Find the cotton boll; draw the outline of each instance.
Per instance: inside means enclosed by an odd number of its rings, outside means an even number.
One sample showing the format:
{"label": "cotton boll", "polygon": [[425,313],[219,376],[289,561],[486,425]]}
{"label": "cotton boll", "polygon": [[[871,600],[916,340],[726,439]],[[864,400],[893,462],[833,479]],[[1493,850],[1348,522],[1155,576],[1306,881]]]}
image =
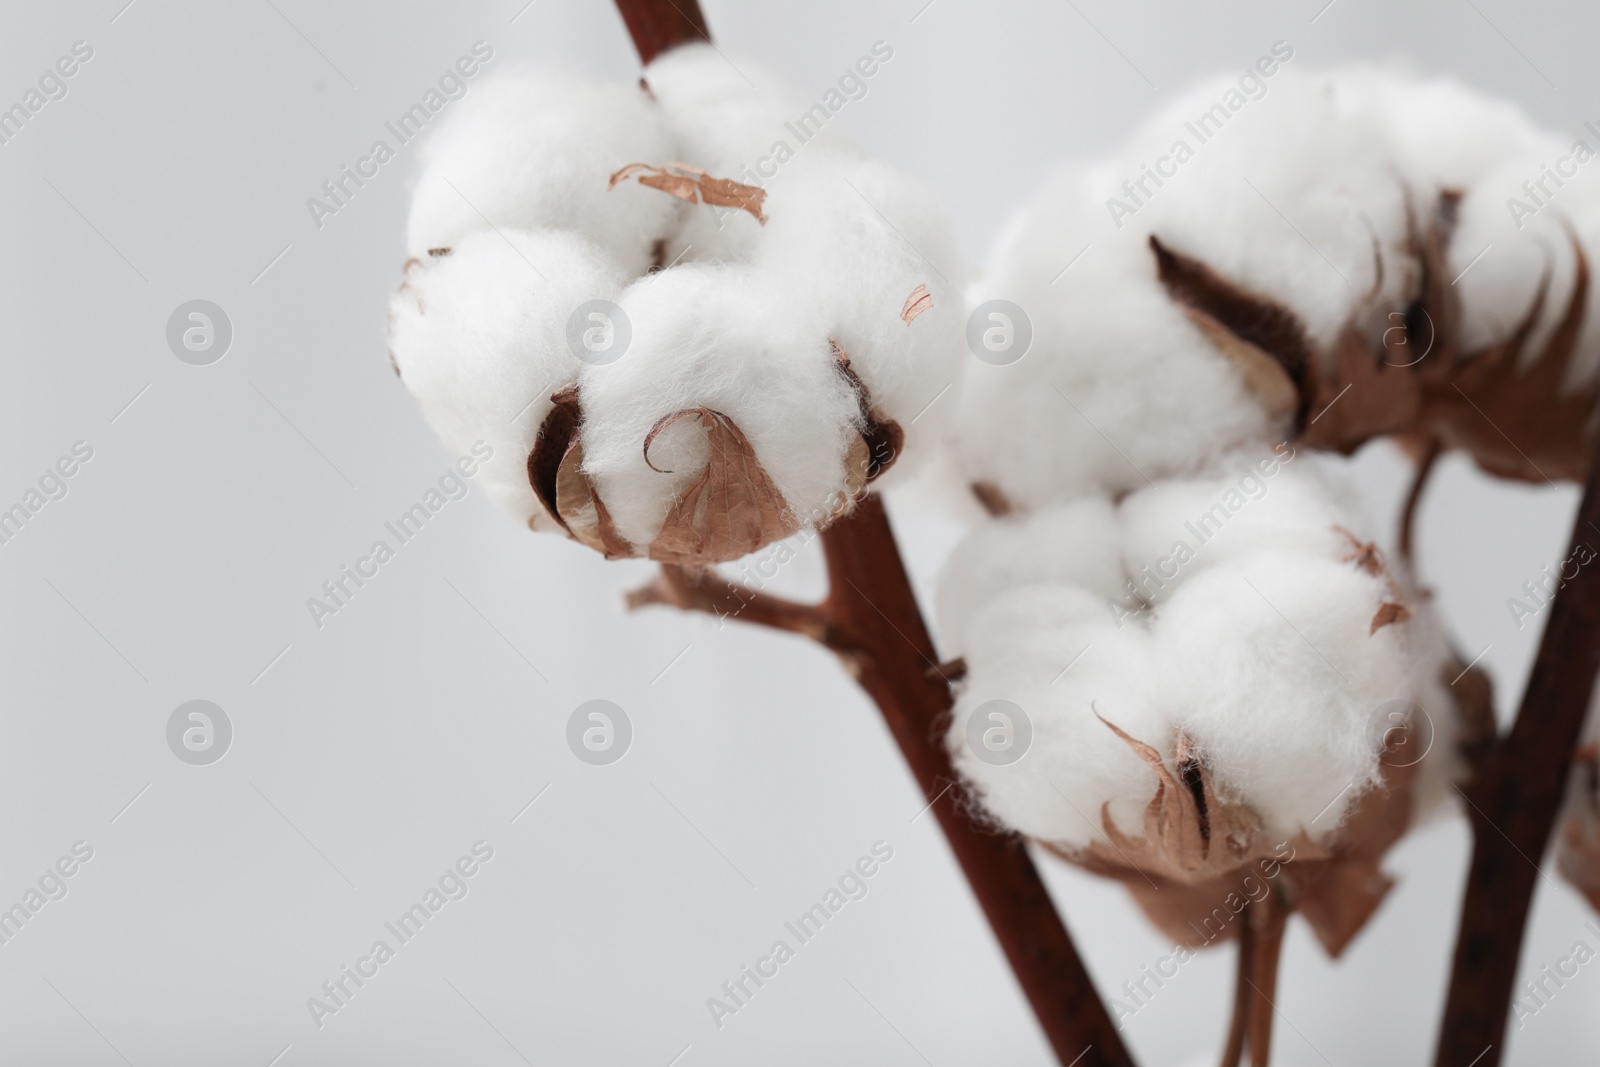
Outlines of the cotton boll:
{"label": "cotton boll", "polygon": [[670,124],[698,165],[725,167],[753,161],[756,155],[765,153],[775,140],[792,136],[783,127],[789,111],[777,97],[756,87],[777,84],[776,77],[758,65],[742,59],[737,66],[711,44],[692,43],[665,52],[650,63],[643,77]]}
{"label": "cotton boll", "polygon": [[1013,505],[1024,508],[1094,490],[1129,491],[1153,478],[1188,473],[1217,451],[1267,437],[1273,424],[1227,359],[1209,346],[1157,282],[1146,232],[1113,230],[1106,221],[1104,195],[1112,171],[1105,168],[1061,170],[1015,215],[996,245],[983,278],[975,284],[968,302],[974,314],[992,298],[1017,304],[1032,324],[1032,345],[1019,360],[997,366],[969,357],[959,406],[957,447],[972,480],[993,484]]}
{"label": "cotton boll", "polygon": [[625,282],[624,272],[595,245],[578,235],[549,231],[483,232],[465,235],[449,254],[414,261],[403,286],[390,300],[390,350],[402,380],[449,451],[465,456],[480,439],[493,448],[493,457],[484,464],[481,479],[495,500],[539,529],[555,529],[530,487],[526,464],[536,433],[551,408],[550,393],[576,381],[584,365],[570,352],[567,337],[568,320],[575,308],[592,299],[617,299]]}
{"label": "cotton boll", "polygon": [[[661,107],[683,161],[707,170],[714,176],[765,188],[772,194],[792,179],[797,155],[813,158],[820,154],[851,153],[830,130],[803,142],[785,126],[801,109],[755,87],[776,84],[776,78],[742,58],[737,66],[708,44],[690,44],[666,52],[646,67],[645,78]],[[686,262],[748,262],[763,237],[761,224],[747,213],[723,208],[700,207],[689,210],[669,245],[668,259]]]}
{"label": "cotton boll", "polygon": [[[1100,597],[1062,585],[1036,585],[1003,593],[973,615],[967,655],[969,675],[954,710],[947,740],[959,771],[974,785],[985,808],[1009,827],[1067,849],[1080,849],[1103,837],[1102,810],[1108,803],[1114,824],[1129,833],[1140,833],[1142,813],[1155,791],[1155,776],[1096,714],[1170,752],[1171,722],[1151,668],[1155,660],[1152,639],[1141,627],[1112,627]],[[982,758],[968,740],[968,719],[992,700],[1007,700],[1023,710],[1031,725],[1032,740],[1024,756],[1006,765]]]}
{"label": "cotton boll", "polygon": [[799,315],[766,275],[745,266],[682,265],[635,282],[620,301],[632,324],[632,343],[623,359],[586,369],[582,381],[584,467],[609,509],[618,533],[636,545],[646,547],[657,535],[672,503],[705,468],[705,438],[693,419],[683,419],[662,431],[645,458],[645,440],[662,419],[681,411],[707,407],[728,417],[741,431],[788,506],[807,525],[825,521],[846,502],[846,451],[858,435],[859,403],[853,388],[839,371],[822,326]]}
{"label": "cotton boll", "polygon": [[1283,839],[1301,832],[1320,842],[1330,840],[1353,799],[1375,784],[1381,767],[1370,733],[1371,716],[1387,701],[1414,697],[1404,623],[1370,632],[1371,619],[1385,596],[1384,581],[1346,563],[1285,552],[1260,555],[1247,565],[1222,567],[1195,575],[1162,606],[1154,626],[1175,698],[1183,702],[1178,724],[1196,741],[1224,794],[1242,801],[1262,819],[1270,835]]}
{"label": "cotton boll", "polygon": [[1211,567],[1247,561],[1265,551],[1290,551],[1328,560],[1352,556],[1363,533],[1362,519],[1351,495],[1324,458],[1282,444],[1275,449],[1248,450],[1220,458],[1215,465],[1219,476],[1168,480],[1129,494],[1118,508],[1119,536],[1123,565],[1144,600],[1160,603],[1189,576]]}
{"label": "cotton boll", "polygon": [[[1340,114],[1333,78],[1285,68],[1272,80],[1270,92],[1233,113],[1220,130],[1123,226],[1157,235],[1165,245],[1200,258],[1224,276],[1293,310],[1314,344],[1330,345],[1347,322],[1371,300],[1375,283],[1385,297],[1398,298],[1402,279],[1398,270],[1382,270],[1376,259],[1403,260],[1407,251],[1405,189],[1388,158],[1385,131],[1373,120]],[[1202,84],[1152,125],[1169,128],[1180,115],[1195,116],[1227,96],[1227,82]],[[1135,157],[1123,155],[1121,171],[1138,173]]]}
{"label": "cotton boll", "polygon": [[1099,602],[1100,619],[1110,620],[1104,601],[1122,596],[1124,580],[1118,542],[1119,529],[1116,515],[1108,498],[1092,496],[1049,508],[1027,517],[983,521],[957,546],[944,566],[938,589],[938,610],[943,648],[951,655],[963,655],[970,641],[967,636],[982,605],[1012,590],[1033,585],[1070,585]]}
{"label": "cotton boll", "polygon": [[[914,456],[924,450],[924,441],[941,434],[956,406],[946,393],[954,390],[961,368],[965,315],[961,297],[959,261],[943,211],[930,193],[901,174],[873,161],[829,158],[796,173],[794,179],[776,187],[768,200],[769,220],[752,262],[771,273],[792,299],[825,324],[828,336],[840,345],[875,405],[905,433],[904,451]],[[903,316],[908,301],[921,286],[927,290],[932,302],[908,323]]]}
{"label": "cotton boll", "polygon": [[1508,157],[1540,155],[1561,143],[1535,125],[1521,108],[1510,102],[1486,96],[1449,77],[1424,77],[1394,66],[1362,63],[1341,67],[1331,72],[1343,112],[1377,122],[1388,134],[1388,155],[1404,179],[1420,195],[1430,198],[1444,188],[1467,188]]}
{"label": "cotton boll", "polygon": [[410,215],[408,247],[415,257],[431,248],[455,246],[466,233],[493,228],[555,228],[582,232],[612,255],[630,275],[639,276],[651,266],[654,244],[668,235],[685,205],[658,190],[627,182],[609,190],[608,177],[631,162],[664,163],[676,159],[680,151],[658,107],[635,86],[591,82],[571,73],[528,70],[488,80],[455,106],[441,129],[426,141],[426,165],[417,186]]}
{"label": "cotton boll", "polygon": [[1582,244],[1589,262],[1588,313],[1585,318],[1568,385],[1593,379],[1600,356],[1599,264],[1593,261],[1593,250],[1600,246],[1600,162],[1592,161],[1556,188],[1549,164],[1560,161],[1560,151],[1541,156],[1517,156],[1490,170],[1461,200],[1447,269],[1457,281],[1461,311],[1461,346],[1467,354],[1507,339],[1532,309],[1542,279],[1549,275],[1548,291],[1535,330],[1522,356],[1525,363],[1535,359],[1566,311],[1576,274],[1576,259],[1572,244],[1574,237]]}

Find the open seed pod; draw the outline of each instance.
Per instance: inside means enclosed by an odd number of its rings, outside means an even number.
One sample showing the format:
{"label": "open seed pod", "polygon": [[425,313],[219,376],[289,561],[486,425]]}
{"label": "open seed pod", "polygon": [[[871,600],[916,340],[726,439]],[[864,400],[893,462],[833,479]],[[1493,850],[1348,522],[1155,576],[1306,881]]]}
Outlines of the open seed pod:
{"label": "open seed pod", "polygon": [[798,143],[771,161],[790,107],[751,88],[707,45],[669,51],[648,68],[643,86],[608,86],[549,72],[525,73],[487,85],[462,102],[433,143],[412,211],[412,259],[389,309],[393,365],[449,447],[463,450],[481,438],[495,447],[490,489],[534,529],[558,531],[607,555],[689,564],[724,562],[845,513],[877,478],[923,450],[952,405],[933,403],[954,384],[961,337],[955,256],[939,210],[913,183],[826,137]]}
{"label": "open seed pod", "polygon": [[1343,951],[1391,886],[1379,861],[1417,816],[1438,806],[1459,768],[1457,710],[1448,682],[1461,673],[1445,648],[1428,601],[1357,531],[1359,519],[1331,470],[1284,446],[1277,452],[1231,454],[1221,474],[1158,482],[1116,502],[1099,495],[988,523],[954,554],[942,582],[940,607],[947,638],[968,666],[948,737],[953,756],[986,813],[1072,862],[1124,883],[1158,926],[1180,943],[1197,946],[1235,935],[1236,902],[1269,890],[1306,919],[1331,955]]}
{"label": "open seed pod", "polygon": [[1020,209],[998,241],[970,300],[980,314],[995,300],[1009,301],[1026,319],[1032,342],[1021,359],[973,370],[965,384],[958,437],[968,479],[992,509],[1026,510],[1093,491],[1126,492],[1155,479],[1200,471],[1229,449],[1277,439],[1348,453],[1384,435],[1419,454],[1459,448],[1496,475],[1542,481],[1583,475],[1600,412],[1600,336],[1590,264],[1600,233],[1600,170],[1583,167],[1600,143],[1574,144],[1539,130],[1516,110],[1445,82],[1425,82],[1365,66],[1312,74],[1289,64],[1264,81],[1267,89],[1248,101],[1222,81],[1201,86],[1155,116],[1107,160],[1062,168]]}

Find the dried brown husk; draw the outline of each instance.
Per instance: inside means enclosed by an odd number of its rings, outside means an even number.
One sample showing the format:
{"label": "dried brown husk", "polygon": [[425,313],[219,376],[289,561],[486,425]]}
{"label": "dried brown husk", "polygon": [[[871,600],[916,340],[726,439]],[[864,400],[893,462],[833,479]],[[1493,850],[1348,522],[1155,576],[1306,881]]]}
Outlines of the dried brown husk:
{"label": "dried brown husk", "polygon": [[[1107,804],[1101,811],[1100,838],[1081,850],[1044,845],[1077,865],[1123,882],[1154,924],[1182,944],[1197,947],[1234,936],[1238,928],[1231,920],[1269,880],[1279,887],[1284,904],[1301,914],[1331,957],[1340,955],[1384,899],[1393,882],[1380,868],[1381,858],[1411,823],[1414,785],[1421,761],[1401,765],[1379,758],[1377,781],[1356,795],[1333,837],[1320,843],[1303,832],[1285,841],[1268,834],[1255,811],[1218,790],[1206,754],[1180,729],[1171,767],[1157,748],[1100,718],[1157,776],[1156,792],[1144,811],[1140,834],[1128,834],[1115,824]],[[1352,543],[1344,561],[1387,582],[1397,600],[1383,603],[1369,633],[1410,618],[1381,549],[1341,527],[1334,527]]]}
{"label": "dried brown husk", "polygon": [[[1519,480],[1580,479],[1586,476],[1600,395],[1600,378],[1569,390],[1567,382],[1587,311],[1589,268],[1585,251],[1569,228],[1575,263],[1572,293],[1541,349],[1530,357],[1529,344],[1547,300],[1550,278],[1547,270],[1525,315],[1506,339],[1471,352],[1462,350],[1460,305],[1446,275],[1447,252],[1455,227],[1460,193],[1447,189],[1439,195],[1425,225],[1409,210],[1409,247],[1417,281],[1404,308],[1364,307],[1342,328],[1331,345],[1319,350],[1292,309],[1222,277],[1198,257],[1174,251],[1152,235],[1150,242],[1162,285],[1220,352],[1234,364],[1271,414],[1291,417],[1300,443],[1350,454],[1371,438],[1391,435],[1467,451],[1487,472]],[[1402,320],[1373,343],[1362,322]]]}
{"label": "dried brown husk", "polygon": [[1206,758],[1183,732],[1177,736],[1174,766],[1169,767],[1157,749],[1106,723],[1157,776],[1157,791],[1144,812],[1142,834],[1130,835],[1118,829],[1107,808],[1100,813],[1102,838],[1082,850],[1044,843],[1047,849],[1075,864],[1123,883],[1153,923],[1180,944],[1196,948],[1230,939],[1239,931],[1235,919],[1247,900],[1276,885],[1287,905],[1301,914],[1331,957],[1340,955],[1381,903],[1394,882],[1380,868],[1381,857],[1409,826],[1416,766],[1380,765],[1379,780],[1356,798],[1331,844],[1321,844],[1302,834],[1286,840],[1265,833],[1260,819],[1246,806],[1219,793]]}
{"label": "dried brown husk", "polygon": [[628,164],[610,176],[608,189],[635,176],[640,184],[658,189],[686,202],[734,208],[748,212],[760,223],[765,224],[763,209],[766,193],[764,189],[711,175],[701,168],[681,162],[672,162],[661,166],[639,163]]}
{"label": "dried brown husk", "polygon": [[1591,743],[1578,752],[1557,847],[1557,867],[1562,876],[1583,894],[1593,908],[1600,912],[1600,743]]}
{"label": "dried brown husk", "polygon": [[635,548],[617,533],[601,500],[582,468],[582,448],[577,436],[583,417],[576,385],[570,385],[551,395],[553,407],[541,425],[527,460],[530,485],[549,516],[572,538],[601,552],[609,558],[626,558],[639,555]]}
{"label": "dried brown husk", "polygon": [[704,468],[672,504],[661,529],[649,547],[649,558],[672,563],[718,563],[737,558],[798,531],[801,523],[759,461],[752,445],[731,418],[708,407],[696,407],[672,413],[659,420],[646,437],[643,446],[647,464],[651,444],[662,431],[684,419],[695,419],[706,434],[707,456]]}

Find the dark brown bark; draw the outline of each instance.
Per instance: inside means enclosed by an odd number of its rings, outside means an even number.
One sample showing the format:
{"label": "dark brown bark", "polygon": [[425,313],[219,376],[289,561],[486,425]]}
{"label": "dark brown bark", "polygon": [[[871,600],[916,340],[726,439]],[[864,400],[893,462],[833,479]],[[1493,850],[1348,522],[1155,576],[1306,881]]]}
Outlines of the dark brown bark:
{"label": "dark brown bark", "polygon": [[[1475,841],[1462,911],[1450,986],[1441,1028],[1435,1067],[1496,1067],[1502,1060],[1505,1031],[1528,914],[1539,873],[1536,867],[1550,840],[1600,664],[1600,565],[1581,568],[1556,594],[1516,722],[1490,755],[1480,777],[1464,792]],[[1600,458],[1598,454],[1591,465],[1571,542],[1594,544],[1600,529]]]}
{"label": "dark brown bark", "polygon": [[697,0],[615,0],[643,63],[647,65],[660,54],[678,45],[694,41],[709,41],[705,20]]}

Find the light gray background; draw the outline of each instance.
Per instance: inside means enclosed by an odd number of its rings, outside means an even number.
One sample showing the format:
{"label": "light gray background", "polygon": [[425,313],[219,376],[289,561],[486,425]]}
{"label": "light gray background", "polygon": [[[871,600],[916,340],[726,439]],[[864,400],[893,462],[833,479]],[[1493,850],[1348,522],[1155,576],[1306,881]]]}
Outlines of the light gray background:
{"label": "light gray background", "polygon": [[[825,652],[788,638],[663,611],[625,615],[620,594],[648,572],[524,530],[474,494],[446,510],[319,632],[304,601],[429,487],[449,462],[384,359],[384,304],[398,272],[413,145],[317,231],[304,203],[480,37],[496,48],[491,70],[555,58],[619,80],[638,75],[626,31],[606,0],[324,5],[306,1],[5,3],[0,33],[0,101],[9,104],[79,38],[96,56],[0,155],[0,302],[6,387],[0,391],[0,503],[9,506],[79,438],[95,457],[0,555],[0,904],[9,904],[79,838],[96,856],[0,955],[0,1063],[143,1064],[645,1064],[1047,1064],[1049,1053],[877,715]],[[1283,38],[1304,67],[1351,57],[1406,57],[1512,97],[1561,130],[1600,116],[1593,6],[1485,0],[1203,3],[844,0],[785,4],[706,0],[709,23],[726,52],[764,63],[810,100],[880,38],[896,56],[840,120],[854,138],[942,193],[970,260],[1055,159],[1103,150],[1190,78],[1241,67]],[[1430,1054],[1468,835],[1456,820],[1415,835],[1389,861],[1402,883],[1342,963],[1330,964],[1296,923],[1282,976],[1279,1051],[1285,1064],[1421,1063]],[[1504,716],[1525,673],[1538,630],[1516,630],[1504,601],[1564,551],[1573,492],[1492,484],[1453,460],[1438,476],[1421,522],[1421,555],[1458,640],[1495,672]],[[878,838],[896,849],[865,900],[850,905],[719,1033],[703,1003]],[[1227,1012],[1231,951],[1191,963],[1127,1028],[1128,1040],[1150,1066],[1211,1060]],[[319,1032],[304,1001],[480,837],[496,855],[433,923]],[[1118,889],[1047,861],[1045,871],[1097,979],[1109,991],[1169,950]],[[1572,1062],[1600,1044],[1594,965],[1512,1039],[1513,1063]],[[609,768],[580,764],[562,740],[569,711],[592,698],[616,700],[633,717],[634,750]],[[216,301],[232,316],[233,350],[209,368],[181,364],[163,342],[168,313],[194,297]],[[233,750],[209,767],[186,766],[165,747],[167,715],[195,697],[217,701],[233,719]],[[1524,961],[1533,969],[1569,951],[1587,915],[1571,891],[1544,880]],[[955,532],[946,518],[902,506],[896,515],[924,591]],[[1391,520],[1404,468],[1381,447],[1355,464],[1376,516]],[[795,589],[818,587],[821,568],[808,558],[784,577]]]}

